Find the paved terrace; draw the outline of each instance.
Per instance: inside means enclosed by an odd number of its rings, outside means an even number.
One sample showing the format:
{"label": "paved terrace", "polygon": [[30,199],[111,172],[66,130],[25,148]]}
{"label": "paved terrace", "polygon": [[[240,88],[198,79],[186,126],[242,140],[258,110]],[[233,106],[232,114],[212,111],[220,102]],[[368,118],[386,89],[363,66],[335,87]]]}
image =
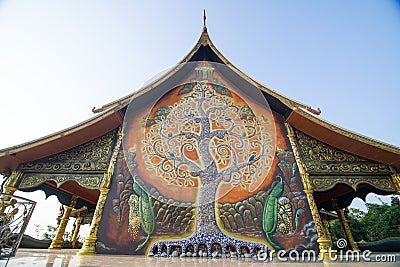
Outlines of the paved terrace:
{"label": "paved terrace", "polygon": [[[224,267],[237,266],[300,266],[327,266],[331,267],[340,266],[369,266],[378,267],[383,266],[385,267],[400,266],[400,253],[392,253],[389,255],[394,255],[396,262],[377,262],[376,257],[386,257],[390,254],[378,253],[372,254],[371,258],[371,262],[331,262],[327,263],[319,262],[266,262],[255,259],[211,258],[175,258],[171,257],[167,258],[159,257],[132,256],[128,255],[77,255],[78,250],[71,250],[51,251],[44,249],[19,249],[16,256],[10,259],[7,266],[34,266],[57,267],[72,267],[79,266],[83,267],[106,266],[131,266],[152,267],[187,266],[191,267],[202,266],[220,266]],[[7,260],[0,260],[0,266],[6,266]]]}

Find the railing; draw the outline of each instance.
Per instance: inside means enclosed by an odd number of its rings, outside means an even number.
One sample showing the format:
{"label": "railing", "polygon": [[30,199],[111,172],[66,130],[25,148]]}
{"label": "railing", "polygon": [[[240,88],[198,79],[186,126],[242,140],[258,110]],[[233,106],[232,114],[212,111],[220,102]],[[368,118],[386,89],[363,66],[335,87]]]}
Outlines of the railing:
{"label": "railing", "polygon": [[18,247],[20,243],[28,223],[36,204],[36,202],[20,197],[15,196],[6,194],[0,193],[0,259],[9,258],[15,256]]}

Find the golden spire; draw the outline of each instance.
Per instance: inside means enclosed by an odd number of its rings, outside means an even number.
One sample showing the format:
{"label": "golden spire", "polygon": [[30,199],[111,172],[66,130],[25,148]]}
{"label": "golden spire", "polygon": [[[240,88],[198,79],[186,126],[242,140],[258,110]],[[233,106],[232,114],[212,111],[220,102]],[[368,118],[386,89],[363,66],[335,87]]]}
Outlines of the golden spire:
{"label": "golden spire", "polygon": [[203,31],[207,31],[206,22],[206,12],[204,8],[203,13]]}

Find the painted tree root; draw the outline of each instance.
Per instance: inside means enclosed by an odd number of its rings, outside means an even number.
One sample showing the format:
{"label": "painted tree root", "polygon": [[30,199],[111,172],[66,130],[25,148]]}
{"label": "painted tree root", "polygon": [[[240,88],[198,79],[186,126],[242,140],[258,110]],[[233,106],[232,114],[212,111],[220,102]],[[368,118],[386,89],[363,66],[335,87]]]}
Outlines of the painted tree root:
{"label": "painted tree root", "polygon": [[193,252],[193,256],[199,255],[199,245],[204,244],[207,248],[207,255],[211,257],[213,250],[213,245],[218,243],[221,247],[222,256],[229,252],[227,246],[235,247],[237,256],[245,255],[241,251],[241,247],[247,247],[249,251],[251,256],[257,255],[257,250],[261,250],[264,252],[269,253],[270,250],[268,246],[260,242],[256,242],[248,241],[237,239],[232,238],[221,232],[219,232],[215,234],[206,234],[196,233],[192,236],[186,239],[180,240],[167,240],[159,241],[155,243],[151,246],[149,251],[149,255],[153,255],[153,251],[157,248],[157,252],[154,256],[161,256],[164,244],[166,248],[166,256],[171,256],[172,250],[171,252],[172,247],[177,246],[181,247],[182,251],[181,253],[186,253],[189,246],[192,245],[194,250]]}

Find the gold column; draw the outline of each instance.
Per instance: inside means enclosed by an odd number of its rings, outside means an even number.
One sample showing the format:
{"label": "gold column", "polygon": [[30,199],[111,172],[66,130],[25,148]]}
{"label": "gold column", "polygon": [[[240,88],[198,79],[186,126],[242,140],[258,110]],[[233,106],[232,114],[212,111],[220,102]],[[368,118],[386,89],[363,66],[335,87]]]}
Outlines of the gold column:
{"label": "gold column", "polygon": [[330,246],[332,249],[333,245],[332,238],[329,224],[328,220],[326,218],[322,217],[322,221],[327,238],[330,240]]}
{"label": "gold column", "polygon": [[89,235],[85,238],[85,241],[81,249],[80,248],[79,254],[95,254],[95,247],[97,239],[97,234],[99,226],[100,221],[102,217],[102,214],[103,210],[109,190],[108,188],[100,188],[100,194],[96,207],[90,227],[90,231]]}
{"label": "gold column", "polygon": [[63,241],[63,236],[65,232],[65,229],[69,220],[70,215],[72,210],[76,204],[76,202],[78,198],[76,195],[73,195],[71,199],[70,205],[65,208],[65,210],[64,214],[62,218],[55,237],[52,241],[51,245],[50,245],[49,249],[61,249]]}
{"label": "gold column", "polygon": [[345,234],[349,246],[351,250],[355,251],[359,251],[359,249],[355,242],[349,226],[343,210],[341,209],[337,209],[336,211]]}
{"label": "gold column", "polygon": [[80,216],[76,219],[73,233],[71,240],[71,248],[75,248],[76,243],[80,228],[81,224],[82,224],[83,218],[84,217]]}
{"label": "gold column", "polygon": [[305,194],[306,194],[310,209],[316,228],[318,236],[317,241],[319,245],[319,257],[324,259],[328,259],[331,247],[332,240],[331,240],[326,232],[325,228],[320,216],[313,194],[314,191],[312,187],[308,173],[306,173],[305,169],[302,163],[300,155],[296,144],[295,135],[293,129],[290,124],[286,123],[285,124],[288,133],[288,137],[291,145],[300,174]]}
{"label": "gold column", "polygon": [[17,189],[16,187],[18,183],[19,183],[22,177],[23,173],[22,171],[12,171],[10,176],[8,178],[5,187],[5,193],[8,194],[12,195]]}
{"label": "gold column", "polygon": [[[16,190],[17,190],[16,186],[22,178],[23,172],[19,171],[12,171],[9,177],[8,178],[4,188],[4,193],[9,195],[13,195]],[[4,212],[4,211],[8,205],[9,204],[6,204],[10,198],[4,195],[0,201],[0,212]]]}
{"label": "gold column", "polygon": [[110,187],[111,181],[112,176],[114,172],[114,168],[122,141],[122,133],[119,131],[118,136],[110,161],[109,167],[107,173],[105,173],[102,182],[100,186],[100,195],[98,200],[90,227],[90,231],[89,235],[85,239],[85,241],[83,245],[78,254],[82,255],[89,254],[96,254],[95,248],[97,239],[97,234],[99,226],[102,216],[104,207]]}
{"label": "gold column", "polygon": [[301,175],[304,188],[304,191],[306,194],[310,209],[317,231],[318,237],[317,241],[319,245],[319,257],[322,258],[327,259],[329,256],[332,241],[329,237],[325,230],[325,228],[320,216],[313,194],[313,190],[310,183],[308,172]]}
{"label": "gold column", "polygon": [[62,217],[63,217],[64,213],[65,209],[64,211],[64,207],[62,204],[59,209],[59,211],[58,215],[56,219],[57,223],[57,227],[60,225]]}
{"label": "gold column", "polygon": [[397,190],[396,194],[400,195],[400,174],[398,173],[392,175],[392,180]]}

